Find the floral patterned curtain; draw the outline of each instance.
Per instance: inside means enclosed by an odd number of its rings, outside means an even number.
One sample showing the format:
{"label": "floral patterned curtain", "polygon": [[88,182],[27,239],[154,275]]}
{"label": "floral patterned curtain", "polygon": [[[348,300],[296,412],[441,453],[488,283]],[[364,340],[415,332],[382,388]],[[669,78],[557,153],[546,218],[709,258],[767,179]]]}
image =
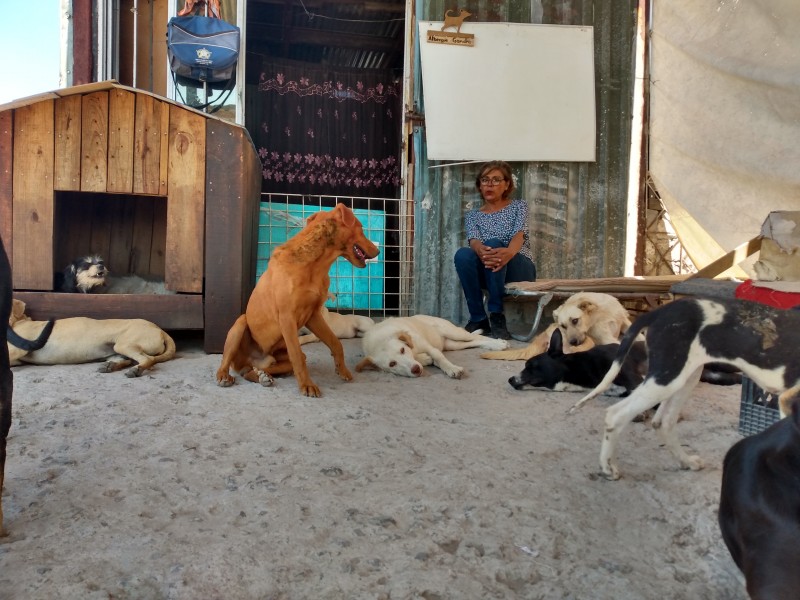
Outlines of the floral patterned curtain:
{"label": "floral patterned curtain", "polygon": [[396,197],[399,187],[399,170],[402,84],[389,72],[326,67],[285,61],[271,63],[264,60],[253,108],[251,135],[262,160],[263,192],[358,196]]}

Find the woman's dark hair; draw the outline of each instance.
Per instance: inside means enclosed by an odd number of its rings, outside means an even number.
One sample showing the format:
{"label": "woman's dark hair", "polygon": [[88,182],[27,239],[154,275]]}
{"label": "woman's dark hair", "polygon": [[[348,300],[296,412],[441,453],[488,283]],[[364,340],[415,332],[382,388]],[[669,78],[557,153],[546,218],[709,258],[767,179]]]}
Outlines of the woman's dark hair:
{"label": "woman's dark hair", "polygon": [[514,181],[512,174],[511,168],[508,163],[504,161],[497,160],[495,161],[490,161],[483,164],[476,175],[475,185],[479,192],[481,185],[480,180],[489,172],[493,170],[500,170],[505,179],[509,184],[502,197],[505,200],[511,195],[515,188]]}

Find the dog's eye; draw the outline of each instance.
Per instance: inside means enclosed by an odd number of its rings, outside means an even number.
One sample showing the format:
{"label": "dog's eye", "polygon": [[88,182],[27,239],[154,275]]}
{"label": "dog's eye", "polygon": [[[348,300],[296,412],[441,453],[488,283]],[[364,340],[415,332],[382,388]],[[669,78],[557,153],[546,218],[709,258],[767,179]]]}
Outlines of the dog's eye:
{"label": "dog's eye", "polygon": [[403,354],[405,353],[405,347],[403,347],[400,349],[400,353]]}
{"label": "dog's eye", "polygon": [[572,318],[572,323],[573,325],[577,325],[579,323],[579,319],[577,318],[573,319]]}
{"label": "dog's eye", "polygon": [[396,362],[394,361],[390,361],[389,366],[391,368],[396,366]]}

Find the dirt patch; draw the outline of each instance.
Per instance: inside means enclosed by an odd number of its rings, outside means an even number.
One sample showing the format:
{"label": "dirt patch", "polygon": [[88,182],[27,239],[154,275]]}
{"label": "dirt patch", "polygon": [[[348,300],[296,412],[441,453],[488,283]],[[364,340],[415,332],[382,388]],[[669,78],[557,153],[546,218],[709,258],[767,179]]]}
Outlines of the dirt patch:
{"label": "dirt patch", "polygon": [[[704,471],[682,471],[648,426],[634,423],[625,433],[619,451],[623,480],[611,483],[597,476],[603,412],[613,399],[603,398],[570,417],[566,411],[581,395],[513,390],[506,381],[523,363],[481,360],[480,349],[449,353],[452,361],[467,368],[467,377],[453,381],[433,367],[417,380],[366,371],[347,384],[336,377],[328,350],[320,344],[305,345],[312,375],[325,396],[316,400],[299,396],[294,378],[279,378],[271,389],[244,383],[223,390],[213,380],[221,356],[204,354],[194,340],[178,341],[179,356],[138,379],[97,372],[97,365],[15,368],[14,418],[8,446],[4,507],[11,536],[0,541],[0,597],[21,600],[65,598],[274,599],[465,599],[469,598],[745,600],[743,581],[722,542],[716,520],[722,457],[739,436],[737,426],[740,388],[700,384],[677,429],[682,441],[706,460]],[[362,357],[360,340],[344,340],[347,363],[352,366]]]}

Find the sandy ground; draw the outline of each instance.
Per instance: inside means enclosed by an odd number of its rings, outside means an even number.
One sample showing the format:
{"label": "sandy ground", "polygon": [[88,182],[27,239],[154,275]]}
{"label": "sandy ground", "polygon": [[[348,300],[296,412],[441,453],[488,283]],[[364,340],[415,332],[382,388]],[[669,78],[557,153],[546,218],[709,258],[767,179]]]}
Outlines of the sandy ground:
{"label": "sandy ground", "polygon": [[[9,446],[4,504],[10,536],[0,541],[0,598],[5,599],[424,599],[746,599],[743,581],[722,542],[716,520],[722,457],[736,439],[740,389],[700,385],[678,428],[682,441],[707,461],[702,472],[681,471],[648,426],[636,423],[626,432],[619,452],[623,479],[612,483],[598,477],[597,462],[606,397],[571,417],[564,413],[580,394],[514,391],[506,381],[523,363],[481,360],[477,349],[450,353],[451,360],[469,369],[466,378],[453,381],[433,367],[416,380],[368,371],[345,383],[336,376],[327,349],[319,343],[305,346],[312,375],[325,394],[317,400],[299,396],[294,378],[279,378],[271,389],[244,382],[223,390],[213,380],[221,356],[203,354],[197,339],[179,339],[179,356],[138,379],[97,372],[97,365],[15,368],[14,417]],[[362,357],[360,340],[343,341],[350,367]]]}

